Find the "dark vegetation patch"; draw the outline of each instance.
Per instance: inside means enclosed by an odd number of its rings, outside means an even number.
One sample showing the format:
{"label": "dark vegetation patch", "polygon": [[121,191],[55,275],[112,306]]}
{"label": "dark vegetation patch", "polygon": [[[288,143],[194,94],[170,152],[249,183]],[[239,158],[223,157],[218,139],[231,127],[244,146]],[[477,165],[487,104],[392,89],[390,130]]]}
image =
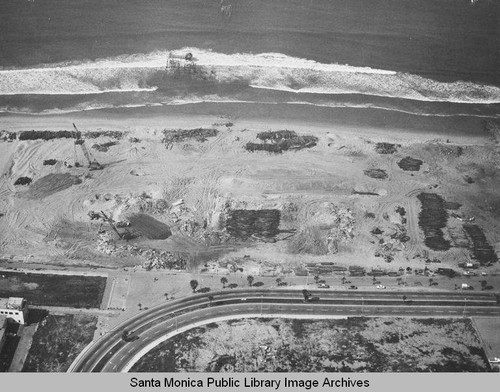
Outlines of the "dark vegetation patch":
{"label": "dark vegetation patch", "polygon": [[116,139],[120,139],[123,137],[124,133],[120,131],[93,131],[89,132],[85,132],[84,137],[88,139],[92,139],[100,137],[107,137]]}
{"label": "dark vegetation patch", "polygon": [[247,239],[253,235],[264,237],[273,237],[279,233],[280,215],[280,211],[273,209],[264,209],[262,210],[233,210],[229,212],[229,215],[226,221],[226,227],[229,234],[234,237],[241,239]]}
{"label": "dark vegetation patch", "polygon": [[30,131],[26,131],[22,132],[19,136],[19,140],[40,140],[38,139],[49,140],[63,138],[77,138],[81,137],[81,132],[63,130],[59,131],[38,131],[32,130]]}
{"label": "dark vegetation patch", "polygon": [[163,130],[164,138],[161,140],[168,145],[173,143],[182,142],[192,139],[196,140],[198,142],[203,142],[207,141],[207,138],[217,136],[219,130],[210,128],[198,128],[194,129]]}
{"label": "dark vegetation patch", "polygon": [[27,177],[19,177],[14,183],[14,185],[27,185],[31,184],[32,180],[31,178]]}
{"label": "dark vegetation patch", "polygon": [[423,164],[423,160],[415,159],[409,156],[402,159],[402,160],[397,163],[400,168],[406,171],[419,171],[422,164]]}
{"label": "dark vegetation patch", "polygon": [[379,169],[366,169],[368,170],[364,170],[364,174],[371,178],[380,179],[386,179],[388,176],[385,170]]}
{"label": "dark vegetation patch", "polygon": [[276,153],[281,153],[288,150],[297,150],[305,148],[315,147],[319,139],[317,137],[310,135],[297,135],[294,131],[284,130],[278,131],[268,131],[257,134],[257,138],[265,143],[254,143],[250,142],[245,145],[245,149],[250,152],[259,151],[264,151]]}
{"label": "dark vegetation patch", "polygon": [[30,305],[47,306],[61,306],[79,308],[99,308],[101,303],[106,284],[106,278],[98,276],[61,275],[49,274],[26,273],[3,271],[2,274],[6,277],[0,280],[0,297],[6,298],[11,297],[24,297]]}
{"label": "dark vegetation patch", "polygon": [[[284,320],[258,318],[253,320],[231,320],[212,327],[197,328],[178,335],[154,348],[134,365],[131,372],[286,372],[420,372],[432,370],[441,371],[489,371],[488,362],[478,339],[471,338],[473,342],[469,347],[460,342],[464,332],[463,323],[470,323],[470,320],[444,320],[428,319],[421,322],[417,319],[412,321],[410,332],[403,328],[409,323],[395,318],[388,321],[381,319],[351,318],[344,320],[302,320],[298,319]],[[259,323],[255,327],[267,329],[273,328],[272,334],[276,339],[267,336],[250,339],[227,332],[229,328],[248,327],[251,323]],[[460,349],[442,349],[442,345],[435,343],[441,339],[461,345]],[[227,338],[224,352],[220,352],[218,341],[222,338]],[[373,336],[373,330],[385,332],[380,336]],[[477,336],[471,328],[470,335]]]}
{"label": "dark vegetation patch", "polygon": [[419,214],[419,227],[423,230],[425,237],[425,241],[426,246],[433,250],[440,251],[445,251],[450,249],[450,242],[444,239],[442,229],[447,225],[448,215],[445,206],[445,202],[441,196],[431,193],[420,193],[417,197],[422,204],[422,208]]}
{"label": "dark vegetation patch", "polygon": [[191,350],[198,350],[203,348],[202,340],[200,336],[207,331],[207,327],[198,327],[175,336],[160,344],[147,353],[138,361],[132,366],[130,372],[170,372],[172,373],[182,371],[196,371],[196,369],[191,369],[186,359],[186,354]]}
{"label": "dark vegetation patch", "polygon": [[39,179],[33,183],[30,187],[26,195],[30,198],[40,199],[51,195],[66,189],[74,185],[81,184],[82,180],[78,177],[67,173],[51,173]]}
{"label": "dark vegetation patch", "polygon": [[492,246],[488,242],[482,230],[479,226],[475,225],[465,224],[463,227],[467,235],[472,242],[472,252],[475,259],[482,265],[486,265],[497,262],[498,258]]}
{"label": "dark vegetation patch", "polygon": [[57,162],[57,160],[55,159],[47,159],[49,160],[44,160],[43,163],[44,166],[52,166],[56,164]]}
{"label": "dark vegetation patch", "polygon": [[133,230],[144,236],[149,239],[163,240],[169,238],[172,234],[169,226],[164,223],[159,221],[152,217],[146,214],[135,214],[130,217],[129,221]]}
{"label": "dark vegetation patch", "polygon": [[72,315],[48,315],[45,319],[41,321],[34,335],[32,344],[27,357],[23,368],[23,372],[66,372],[71,364],[84,347],[92,341],[97,322],[97,317],[92,315]]}
{"label": "dark vegetation patch", "polygon": [[398,145],[384,142],[380,142],[382,143],[377,143],[375,147],[375,151],[380,154],[393,154],[398,151],[396,149],[401,147],[401,145],[397,144]]}
{"label": "dark vegetation patch", "polygon": [[110,147],[118,144],[119,143],[115,141],[112,141],[108,142],[100,144],[95,144],[91,147],[100,152],[107,152],[109,148]]}

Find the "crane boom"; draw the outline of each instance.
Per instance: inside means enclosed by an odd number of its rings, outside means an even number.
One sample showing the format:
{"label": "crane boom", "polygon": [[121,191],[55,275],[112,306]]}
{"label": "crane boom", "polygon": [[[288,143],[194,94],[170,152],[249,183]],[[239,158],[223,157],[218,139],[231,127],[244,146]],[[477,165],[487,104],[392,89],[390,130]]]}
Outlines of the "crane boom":
{"label": "crane boom", "polygon": [[80,133],[77,128],[75,124],[73,122],[73,126],[76,131],[76,139],[75,144],[80,145],[80,146],[85,157],[88,162],[89,169],[92,170],[102,170],[103,168],[92,156],[88,150],[85,145],[85,140],[80,137]]}

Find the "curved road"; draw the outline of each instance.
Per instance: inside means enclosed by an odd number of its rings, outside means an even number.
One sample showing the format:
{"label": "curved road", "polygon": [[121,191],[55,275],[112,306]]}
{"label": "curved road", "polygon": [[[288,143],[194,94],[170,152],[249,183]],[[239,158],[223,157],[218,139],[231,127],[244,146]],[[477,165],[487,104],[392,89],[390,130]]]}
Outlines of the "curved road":
{"label": "curved road", "polygon": [[[142,312],[128,320],[85,348],[70,367],[69,372],[127,372],[139,358],[160,342],[188,329],[222,319],[265,316],[280,317],[313,318],[323,319],[344,316],[466,317],[474,315],[500,317],[500,308],[497,297],[490,293],[451,292],[445,293],[408,292],[402,293],[376,291],[313,291],[311,295],[320,297],[317,301],[305,302],[301,290],[279,289],[272,290],[243,289],[200,294],[166,303]],[[135,340],[125,342],[121,336],[124,330],[130,331]],[[408,298],[403,302],[403,294]]]}

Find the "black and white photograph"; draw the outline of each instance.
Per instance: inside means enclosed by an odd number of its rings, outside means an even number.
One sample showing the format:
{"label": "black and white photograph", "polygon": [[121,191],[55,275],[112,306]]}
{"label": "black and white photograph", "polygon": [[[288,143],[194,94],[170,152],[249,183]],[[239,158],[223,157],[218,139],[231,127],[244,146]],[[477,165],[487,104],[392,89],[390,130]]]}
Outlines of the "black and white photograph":
{"label": "black and white photograph", "polygon": [[123,386],[133,389],[248,391],[369,390],[370,373],[492,373],[500,371],[500,6],[499,0],[0,0],[0,373],[88,373],[125,373]]}

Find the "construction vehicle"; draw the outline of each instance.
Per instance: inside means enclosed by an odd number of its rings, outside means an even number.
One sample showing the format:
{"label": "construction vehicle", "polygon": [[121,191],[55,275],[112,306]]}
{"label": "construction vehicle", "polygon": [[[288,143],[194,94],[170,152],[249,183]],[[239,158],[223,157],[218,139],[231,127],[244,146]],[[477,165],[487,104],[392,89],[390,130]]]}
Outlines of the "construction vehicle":
{"label": "construction vehicle", "polygon": [[[88,166],[89,170],[93,171],[94,170],[102,170],[103,166],[97,162],[97,161],[91,154],[88,150],[85,145],[85,140],[81,138],[81,134],[78,130],[75,124],[73,122],[73,126],[76,132],[76,136],[75,145],[79,145],[85,157],[88,162]],[[79,166],[76,161],[74,166]]]}
{"label": "construction vehicle", "polygon": [[109,217],[102,211],[101,212],[102,216],[108,223],[118,236],[121,240],[124,237],[125,233],[121,233],[119,232],[114,224],[114,221]]}

